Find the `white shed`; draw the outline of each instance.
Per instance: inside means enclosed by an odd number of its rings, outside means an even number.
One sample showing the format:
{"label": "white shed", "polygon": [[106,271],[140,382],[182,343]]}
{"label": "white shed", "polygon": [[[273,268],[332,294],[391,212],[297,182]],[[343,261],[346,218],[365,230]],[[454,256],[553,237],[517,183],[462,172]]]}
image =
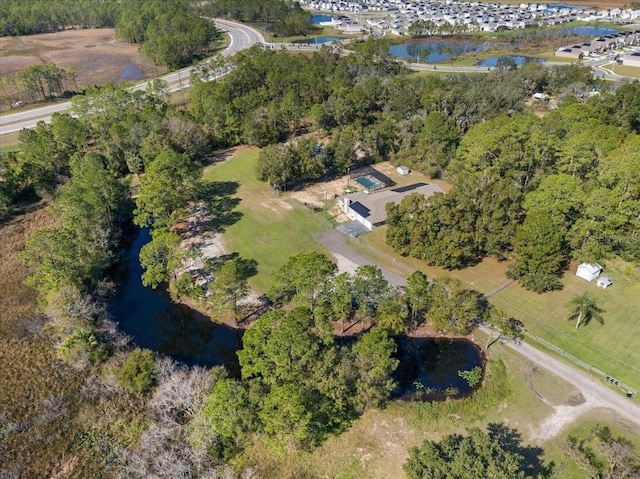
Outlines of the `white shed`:
{"label": "white shed", "polygon": [[597,286],[602,288],[605,289],[612,285],[612,281],[607,277],[600,277],[597,282]]}
{"label": "white shed", "polygon": [[404,166],[398,166],[396,170],[398,174],[402,175],[404,176],[409,174],[410,170],[408,167]]}
{"label": "white shed", "polygon": [[576,276],[586,280],[591,281],[598,277],[602,270],[602,266],[596,263],[581,263],[577,269]]}

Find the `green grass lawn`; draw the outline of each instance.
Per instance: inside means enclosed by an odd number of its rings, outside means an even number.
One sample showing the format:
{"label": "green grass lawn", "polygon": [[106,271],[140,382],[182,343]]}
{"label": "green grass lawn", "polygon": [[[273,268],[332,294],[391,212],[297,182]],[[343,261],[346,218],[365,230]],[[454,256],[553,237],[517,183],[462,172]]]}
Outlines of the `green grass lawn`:
{"label": "green grass lawn", "polygon": [[[576,277],[574,273],[577,265],[573,264],[562,279],[564,290],[539,295],[525,290],[515,283],[495,295],[490,300],[502,310],[520,318],[530,332],[546,339],[577,357],[639,390],[640,390],[640,337],[637,333],[640,319],[640,273],[622,263],[609,263],[604,274],[615,282],[607,291],[597,287],[595,281],[590,283]],[[567,303],[573,295],[589,291],[596,298],[599,306],[603,309],[604,326],[594,321],[576,331],[573,322],[566,320],[568,310]]]}
{"label": "green grass lawn", "polygon": [[260,182],[256,179],[255,168],[259,150],[243,148],[224,162],[212,165],[205,170],[204,179],[215,181],[235,181],[240,185],[236,195],[240,200],[238,209],[243,215],[238,222],[228,227],[223,236],[225,245],[229,253],[236,252],[243,258],[257,260],[259,273],[250,280],[251,287],[261,293],[266,292],[271,284],[271,278],[275,271],[283,265],[289,257],[299,252],[324,251],[321,245],[315,241],[314,236],[327,228],[326,224],[303,210],[295,207],[274,193],[266,183]]}
{"label": "green grass lawn", "polygon": [[640,68],[636,67],[621,65],[614,63],[609,65],[605,65],[605,68],[616,74],[628,77],[631,77],[640,79]]}
{"label": "green grass lawn", "polygon": [[[563,287],[561,291],[538,294],[525,290],[516,281],[491,297],[490,301],[498,308],[522,321],[528,331],[549,341],[589,364],[640,390],[640,335],[638,331],[640,316],[640,272],[627,264],[613,262],[608,264],[604,274],[614,280],[614,285],[605,290],[574,276],[577,265],[573,263],[562,279]],[[499,262],[493,258],[487,258],[475,266],[461,270],[447,271],[440,268],[427,266],[424,262],[411,258],[404,258],[396,254],[385,242],[386,227],[360,237],[365,246],[361,247],[365,253],[368,245],[381,253],[380,258],[388,257],[385,264],[392,268],[395,263],[400,263],[412,270],[419,269],[431,277],[449,276],[459,279],[465,285],[482,293],[487,293],[505,283],[507,262]],[[568,313],[567,304],[572,296],[588,291],[596,297],[599,306],[604,309],[604,325],[594,322],[575,330],[574,324],[565,319]],[[396,266],[395,270],[402,273],[403,269]]]}

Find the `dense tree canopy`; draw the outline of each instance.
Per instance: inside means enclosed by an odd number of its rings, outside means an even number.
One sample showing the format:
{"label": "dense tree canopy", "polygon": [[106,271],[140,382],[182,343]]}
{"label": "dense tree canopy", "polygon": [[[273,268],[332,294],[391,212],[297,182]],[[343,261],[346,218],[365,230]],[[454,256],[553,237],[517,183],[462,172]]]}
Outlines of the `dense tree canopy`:
{"label": "dense tree canopy", "polygon": [[474,479],[480,477],[490,477],[498,479],[537,478],[549,477],[550,468],[542,464],[538,456],[541,451],[534,448],[528,448],[521,445],[521,438],[518,432],[500,424],[489,424],[489,434],[475,428],[470,430],[467,436],[456,434],[447,436],[439,442],[425,441],[422,446],[411,449],[409,458],[404,466],[405,471],[410,479]]}
{"label": "dense tree canopy", "polygon": [[312,23],[311,14],[301,8],[300,3],[282,0],[217,0],[213,2],[204,3],[203,12],[213,17],[224,17],[246,23],[268,23],[275,35],[287,36],[296,35],[303,35],[313,32],[315,28]]}
{"label": "dense tree canopy", "polygon": [[120,2],[113,0],[61,0],[54,2],[43,0],[7,0],[0,3],[0,36],[25,35],[59,31],[71,26],[76,27],[91,28],[114,27],[119,13]]}

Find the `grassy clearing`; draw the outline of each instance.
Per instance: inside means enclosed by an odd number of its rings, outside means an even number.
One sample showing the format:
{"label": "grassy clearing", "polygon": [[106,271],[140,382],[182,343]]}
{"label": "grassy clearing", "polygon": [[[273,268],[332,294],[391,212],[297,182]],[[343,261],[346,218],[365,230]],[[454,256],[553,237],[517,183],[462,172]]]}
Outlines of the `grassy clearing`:
{"label": "grassy clearing", "polygon": [[205,172],[205,179],[215,181],[232,181],[240,184],[236,196],[240,201],[238,209],[243,216],[238,222],[228,227],[224,235],[225,244],[229,252],[238,252],[243,258],[254,259],[258,262],[258,274],[249,280],[251,287],[259,292],[267,291],[271,283],[271,278],[275,271],[283,265],[290,256],[300,252],[323,251],[321,246],[314,240],[314,236],[329,227],[309,214],[287,202],[287,193],[277,197],[267,184],[260,182],[256,179],[255,167],[259,149],[242,148],[237,150],[233,157],[221,163],[208,167]]}
{"label": "grassy clearing", "polygon": [[[610,289],[604,290],[575,276],[576,264],[572,264],[562,279],[563,290],[540,295],[526,290],[515,282],[493,295],[490,300],[498,308],[523,321],[528,331],[545,339],[601,370],[640,390],[640,336],[628,333],[634,326],[640,306],[640,272],[627,264],[614,262],[607,265],[605,274],[616,283]],[[447,271],[440,268],[427,266],[422,261],[397,255],[385,242],[386,228],[382,228],[360,237],[364,245],[359,247],[365,252],[371,248],[379,251],[379,258],[389,257],[385,264],[399,272],[418,269],[431,277],[452,276],[470,287],[482,293],[488,293],[508,281],[505,274],[508,262],[500,262],[493,258],[487,258],[475,266],[461,270]],[[572,296],[588,291],[592,293],[604,311],[605,326],[595,322],[576,331],[574,325],[565,319],[568,312],[567,304]],[[398,263],[404,265],[403,270],[397,267]]]}
{"label": "grassy clearing", "polygon": [[554,462],[559,472],[556,479],[581,479],[585,477],[585,471],[578,468],[574,462],[570,461],[565,451],[567,439],[571,436],[584,437],[589,435],[595,426],[608,426],[611,430],[613,437],[623,437],[632,442],[635,451],[640,450],[640,435],[637,429],[629,427],[630,426],[608,410],[593,410],[583,416],[574,424],[565,430],[562,434],[546,443],[545,446],[549,460]]}
{"label": "grassy clearing", "polygon": [[[526,325],[529,331],[548,340],[588,363],[640,390],[640,338],[635,334],[629,334],[635,325],[640,309],[640,272],[621,263],[607,264],[606,273],[616,283],[606,291],[574,276],[576,265],[572,265],[563,278],[563,290],[540,295],[524,290],[516,282],[490,299],[494,304],[508,313],[519,317]],[[576,331],[573,323],[566,320],[567,304],[572,295],[589,291],[604,310],[604,325],[594,322]]]}
{"label": "grassy clearing", "polygon": [[640,67],[636,67],[614,64],[616,63],[609,65],[607,69],[616,74],[622,76],[636,78],[640,79]]}
{"label": "grassy clearing", "polygon": [[19,132],[15,132],[7,134],[3,135],[0,135],[0,151],[3,152],[16,151],[20,149]]}

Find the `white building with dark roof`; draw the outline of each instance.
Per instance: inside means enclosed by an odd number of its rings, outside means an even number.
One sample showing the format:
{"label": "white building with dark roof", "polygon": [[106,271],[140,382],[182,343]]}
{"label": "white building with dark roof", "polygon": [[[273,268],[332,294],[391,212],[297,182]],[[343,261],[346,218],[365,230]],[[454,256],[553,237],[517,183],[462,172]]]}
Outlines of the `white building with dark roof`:
{"label": "white building with dark roof", "polygon": [[380,190],[377,190],[371,193],[360,192],[338,197],[338,203],[342,211],[352,220],[357,221],[363,225],[370,231],[375,227],[383,225],[386,221],[386,205],[392,202],[396,204],[400,203],[404,197],[414,193],[422,194],[427,198],[438,192],[442,193],[443,191],[438,185],[420,182],[411,185]]}

